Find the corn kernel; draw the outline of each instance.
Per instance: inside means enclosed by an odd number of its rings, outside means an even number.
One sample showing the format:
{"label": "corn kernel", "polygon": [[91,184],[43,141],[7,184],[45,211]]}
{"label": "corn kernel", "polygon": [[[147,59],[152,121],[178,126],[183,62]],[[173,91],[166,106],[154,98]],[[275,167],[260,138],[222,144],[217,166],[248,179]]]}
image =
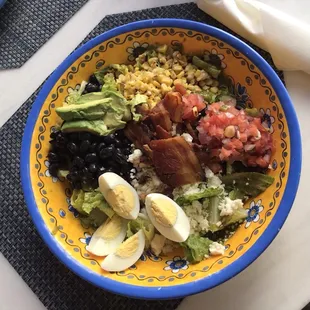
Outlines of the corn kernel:
{"label": "corn kernel", "polygon": [[210,89],[211,93],[212,91],[215,95],[218,91],[218,87],[211,87]]}

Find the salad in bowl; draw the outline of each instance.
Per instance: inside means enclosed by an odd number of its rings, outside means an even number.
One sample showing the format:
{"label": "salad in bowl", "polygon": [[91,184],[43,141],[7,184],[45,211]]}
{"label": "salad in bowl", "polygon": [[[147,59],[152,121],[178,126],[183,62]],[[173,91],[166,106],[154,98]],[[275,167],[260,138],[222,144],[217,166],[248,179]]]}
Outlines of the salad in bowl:
{"label": "salad in bowl", "polygon": [[61,106],[55,109],[59,119],[50,136],[49,163],[49,172],[52,177],[66,179],[72,188],[71,205],[78,214],[77,220],[83,227],[92,228],[94,232],[86,248],[88,252],[102,258],[101,267],[105,271],[120,272],[134,265],[147,250],[156,257],[166,255],[177,248],[182,250],[187,261],[193,265],[212,256],[224,255],[225,249],[224,244],[249,215],[244,203],[262,193],[275,181],[268,171],[272,170],[271,159],[275,149],[271,131],[271,119],[257,108],[247,106],[245,102],[236,99],[230,80],[224,73],[222,59],[207,49],[200,54],[185,54],[181,44],[142,46],[136,50],[132,63],[117,63],[106,66],[90,75],[87,81],[81,81],[78,89],[72,90]]}

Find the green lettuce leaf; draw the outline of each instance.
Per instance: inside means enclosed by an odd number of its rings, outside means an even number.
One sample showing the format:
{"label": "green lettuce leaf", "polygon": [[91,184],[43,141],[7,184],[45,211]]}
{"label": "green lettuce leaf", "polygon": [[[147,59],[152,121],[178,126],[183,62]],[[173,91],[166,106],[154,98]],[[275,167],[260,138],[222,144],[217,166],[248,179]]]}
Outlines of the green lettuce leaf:
{"label": "green lettuce leaf", "polygon": [[274,181],[273,177],[268,175],[256,172],[242,172],[240,173],[235,173],[228,175],[222,176],[221,179],[225,185],[225,189],[230,190],[237,189],[242,192],[247,196],[254,197],[265,191]]}
{"label": "green lettuce leaf", "polygon": [[92,210],[88,216],[81,216],[80,219],[81,222],[84,227],[87,228],[92,227],[97,228],[103,224],[106,220],[107,219],[107,215],[104,213],[98,208],[97,208],[92,209]]}
{"label": "green lettuce leaf", "polygon": [[132,118],[135,121],[139,121],[141,119],[142,115],[138,113],[136,113],[136,106],[147,102],[147,96],[139,94],[138,94],[130,101],[129,102],[131,108]]}
{"label": "green lettuce leaf", "polygon": [[155,233],[155,229],[153,225],[147,217],[142,214],[140,214],[137,219],[129,221],[128,223],[127,230],[127,236],[128,238],[135,234],[136,233],[141,229],[143,230],[146,238],[146,248],[149,248],[151,242],[153,238]]}
{"label": "green lettuce leaf", "polygon": [[181,243],[181,245],[184,249],[187,260],[192,263],[197,263],[201,261],[205,258],[206,255],[209,255],[209,248],[210,244],[214,241],[212,241],[207,238],[201,237],[197,235],[190,235],[188,239],[184,242]]}
{"label": "green lettuce leaf", "polygon": [[115,212],[109,206],[102,194],[98,191],[93,191],[85,192],[82,190],[73,190],[73,193],[71,199],[71,203],[74,208],[80,213],[83,215],[90,215],[93,209],[97,209],[104,213],[111,219]]}
{"label": "green lettuce leaf", "polygon": [[202,188],[200,192],[192,194],[185,194],[180,196],[175,199],[176,203],[182,206],[188,204],[192,203],[191,202],[205,198],[208,198],[219,195],[223,192],[223,189],[218,187],[216,188]]}

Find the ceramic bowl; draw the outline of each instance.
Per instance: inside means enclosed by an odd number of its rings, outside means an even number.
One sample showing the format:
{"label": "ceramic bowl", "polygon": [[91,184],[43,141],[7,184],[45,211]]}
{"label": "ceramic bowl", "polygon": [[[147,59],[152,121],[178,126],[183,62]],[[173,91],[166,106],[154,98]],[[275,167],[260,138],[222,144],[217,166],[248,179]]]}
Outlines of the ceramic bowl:
{"label": "ceramic bowl", "polygon": [[[251,48],[235,37],[223,31],[207,25],[191,21],[171,19],[160,19],[136,22],[113,29],[91,40],[71,54],[55,71],[44,85],[33,106],[28,118],[22,145],[21,162],[22,185],[29,210],[37,229],[50,249],[67,267],[86,280],[102,288],[116,293],[138,298],[176,298],[204,291],[222,283],[243,270],[261,254],[276,236],[289,213],[297,190],[301,166],[301,143],[299,127],[294,108],[284,86],[277,75],[264,59]],[[84,229],[80,224],[77,213],[72,207],[69,200],[70,190],[67,183],[51,177],[48,171],[49,163],[46,159],[49,147],[49,136],[57,120],[55,108],[61,105],[70,92],[78,87],[82,80],[87,80],[90,74],[99,69],[112,63],[125,63],[131,61],[141,46],[145,46],[157,43],[174,44],[183,43],[185,53],[199,53],[203,50],[207,50],[218,55],[222,61],[222,66],[234,85],[236,98],[246,101],[248,105],[259,108],[270,121],[270,127],[276,146],[276,151],[272,159],[272,169],[270,173],[276,180],[264,193],[247,203],[248,216],[245,222],[226,243],[225,255],[207,259],[197,264],[189,265],[180,252],[175,252],[168,256],[155,257],[150,253],[145,253],[136,264],[129,269],[121,272],[107,273],[100,268],[101,259],[90,254],[85,250],[93,231]]]}

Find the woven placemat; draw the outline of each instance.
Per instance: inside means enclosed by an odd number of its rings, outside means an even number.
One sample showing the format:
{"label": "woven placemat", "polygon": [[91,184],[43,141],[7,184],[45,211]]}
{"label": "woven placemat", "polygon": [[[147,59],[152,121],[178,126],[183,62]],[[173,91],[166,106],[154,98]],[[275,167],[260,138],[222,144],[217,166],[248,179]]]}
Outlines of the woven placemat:
{"label": "woven placemat", "polygon": [[19,68],[57,31],[89,0],[8,0],[0,11],[0,69],[6,69]]}
{"label": "woven placemat", "polygon": [[[95,287],[73,274],[54,257],[43,242],[36,231],[24,203],[19,174],[19,157],[23,131],[28,113],[40,89],[40,87],[21,107],[0,130],[0,206],[1,210],[0,225],[0,250],[25,281],[48,309],[53,310],[80,309],[86,310],[90,309],[145,310],[164,310],[175,309],[182,300],[162,301],[155,301],[135,300],[113,295]],[[122,14],[107,16],[87,37],[85,41],[113,27],[137,20],[156,18],[182,18],[200,21],[229,31],[229,30],[209,16],[200,11],[194,3],[170,6]],[[274,67],[269,54],[255,47],[258,52]],[[279,75],[283,80],[282,72],[277,71]]]}

